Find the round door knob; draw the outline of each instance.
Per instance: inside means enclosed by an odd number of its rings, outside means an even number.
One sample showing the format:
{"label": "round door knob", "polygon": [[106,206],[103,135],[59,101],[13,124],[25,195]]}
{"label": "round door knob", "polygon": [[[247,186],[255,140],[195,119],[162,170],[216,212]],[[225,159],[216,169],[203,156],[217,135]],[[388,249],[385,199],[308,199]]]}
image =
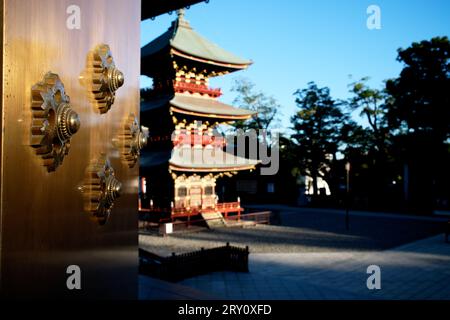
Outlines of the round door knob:
{"label": "round door knob", "polygon": [[138,147],[139,149],[143,149],[146,145],[147,147],[148,139],[148,129],[145,127],[141,126],[141,129],[139,133],[138,142]]}
{"label": "round door knob", "polygon": [[112,67],[107,70],[107,78],[108,86],[111,92],[114,92],[118,90],[124,83],[124,77],[123,73],[116,68]]}
{"label": "round door knob", "polygon": [[113,176],[111,175],[106,178],[106,195],[107,205],[112,206],[115,200],[120,197],[122,189],[122,184]]}
{"label": "round door knob", "polygon": [[66,140],[70,139],[80,128],[80,120],[78,114],[73,110],[69,104],[63,104],[58,111],[58,117],[56,126],[57,126],[58,133],[60,138]]}

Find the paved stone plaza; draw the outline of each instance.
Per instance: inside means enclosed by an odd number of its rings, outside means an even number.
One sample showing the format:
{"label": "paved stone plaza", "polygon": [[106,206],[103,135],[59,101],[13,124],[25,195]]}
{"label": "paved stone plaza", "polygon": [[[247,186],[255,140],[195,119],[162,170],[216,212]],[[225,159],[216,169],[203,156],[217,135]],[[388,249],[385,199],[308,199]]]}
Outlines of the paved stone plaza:
{"label": "paved stone plaza", "polygon": [[255,227],[241,228],[224,228],[209,230],[205,228],[200,232],[174,234],[167,237],[162,237],[155,234],[151,235],[140,235],[140,247],[161,255],[169,255],[173,252],[178,253],[198,250],[202,247],[207,248],[221,246],[228,242],[234,245],[244,247],[249,245],[251,253],[290,253],[313,252],[374,251],[389,249],[438,234],[443,232],[443,223],[447,219],[437,218],[352,211],[350,217],[350,231],[345,230],[345,216],[343,210],[301,208],[272,205],[274,206],[253,207],[254,210],[271,210],[275,213],[272,225],[259,225]]}
{"label": "paved stone plaza", "polygon": [[[249,273],[218,272],[188,279],[175,284],[171,284],[143,277],[141,283],[141,299],[158,299],[315,299],[450,299],[450,244],[444,243],[444,235],[438,231],[442,221],[428,218],[387,215],[382,216],[387,232],[383,232],[379,215],[368,213],[353,214],[353,235],[342,232],[331,232],[332,228],[341,228],[337,226],[327,227],[316,221],[311,229],[299,224],[298,228],[312,233],[317,232],[316,244],[310,238],[308,243],[295,241],[291,246],[269,244],[260,239],[264,245],[259,244],[259,250],[252,252],[252,242],[247,232],[244,237],[250,244]],[[378,265],[381,269],[381,290],[369,290],[365,284],[369,275],[366,271],[369,265]],[[374,231],[367,233],[366,239],[362,230],[355,230],[358,222],[360,229],[366,229],[363,221],[374,221],[374,230],[380,232],[376,237]],[[388,239],[395,236],[391,231],[398,225],[409,229],[393,239]],[[323,223],[327,218],[340,220],[338,213],[330,211],[321,217]],[[237,243],[241,244],[242,235],[238,231]],[[336,241],[337,245],[333,246],[331,242],[342,238],[347,241]],[[352,242],[364,242],[353,246]],[[284,214],[285,221],[290,214]],[[175,237],[169,241],[181,240]],[[320,240],[328,245],[320,245]],[[409,242],[415,235],[417,239]],[[391,244],[403,243],[397,246]],[[205,245],[203,239],[200,244]]]}
{"label": "paved stone plaza", "polygon": [[[443,236],[439,235],[391,250],[383,252],[314,253],[282,254],[252,254],[250,261],[250,274],[240,273],[221,272],[185,280],[181,284],[209,293],[213,296],[222,297],[226,299],[450,299],[450,244],[443,243]],[[368,276],[366,272],[368,265],[378,265],[381,269],[381,290],[369,290],[365,284]]]}

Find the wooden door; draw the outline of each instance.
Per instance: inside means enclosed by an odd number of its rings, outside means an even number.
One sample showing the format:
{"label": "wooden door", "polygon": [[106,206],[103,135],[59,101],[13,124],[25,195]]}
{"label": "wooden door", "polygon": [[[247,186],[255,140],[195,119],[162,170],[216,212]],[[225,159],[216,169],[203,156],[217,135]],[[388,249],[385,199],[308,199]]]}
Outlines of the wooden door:
{"label": "wooden door", "polygon": [[[2,0],[3,53],[2,60],[2,75],[3,89],[1,105],[2,115],[1,158],[1,294],[6,297],[54,297],[135,298],[137,294],[137,279],[138,263],[137,240],[138,164],[132,168],[121,157],[120,147],[112,142],[123,132],[124,124],[131,114],[139,116],[140,32],[140,0]],[[58,75],[70,100],[70,104],[79,117],[80,128],[70,139],[70,150],[56,170],[49,172],[42,157],[37,154],[30,139],[34,116],[32,109],[32,89],[49,72]],[[86,209],[86,171],[95,159],[101,159],[102,154],[108,159],[117,179],[122,183],[121,196],[115,200],[109,219],[103,226]],[[109,111],[102,114],[93,102],[91,89],[86,84],[91,65],[89,55],[100,43],[109,45],[115,65],[123,72],[124,84],[117,91],[114,103]],[[81,290],[66,287],[72,264],[81,269]]]}
{"label": "wooden door", "polygon": [[202,186],[200,178],[197,176],[192,176],[191,179],[189,191],[190,201],[190,208],[200,210],[202,206],[202,194],[203,194],[202,190]]}

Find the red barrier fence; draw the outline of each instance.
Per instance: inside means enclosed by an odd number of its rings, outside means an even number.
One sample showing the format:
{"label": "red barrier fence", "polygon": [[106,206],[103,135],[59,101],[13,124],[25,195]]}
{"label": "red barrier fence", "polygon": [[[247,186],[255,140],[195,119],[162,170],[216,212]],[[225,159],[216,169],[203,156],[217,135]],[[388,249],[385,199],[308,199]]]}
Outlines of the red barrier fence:
{"label": "red barrier fence", "polygon": [[[139,221],[139,229],[147,231],[151,230],[156,231],[162,223],[172,223],[173,232],[180,232],[185,231],[194,226],[200,226],[204,227],[206,221],[218,220],[222,220],[222,218],[213,218],[205,219],[196,217],[194,220],[190,216],[187,220],[182,220],[172,221],[172,219],[161,219],[159,224],[143,221]],[[229,215],[225,218],[224,216],[225,222],[229,222],[229,226],[237,226],[250,223],[257,224],[270,224],[271,220],[272,212],[270,211],[262,211],[264,212],[259,212],[243,214],[239,215]]]}

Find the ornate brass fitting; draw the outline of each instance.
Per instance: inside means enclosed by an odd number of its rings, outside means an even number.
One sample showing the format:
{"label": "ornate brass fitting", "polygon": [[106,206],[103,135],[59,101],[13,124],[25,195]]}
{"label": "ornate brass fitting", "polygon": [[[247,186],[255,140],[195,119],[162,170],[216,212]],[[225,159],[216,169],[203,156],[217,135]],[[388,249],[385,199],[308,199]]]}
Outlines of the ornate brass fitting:
{"label": "ornate brass fitting", "polygon": [[89,56],[88,62],[91,80],[90,89],[97,106],[101,114],[107,113],[110,109],[114,102],[116,92],[124,83],[124,74],[116,68],[112,54],[109,46],[105,44],[100,44],[94,49]]}
{"label": "ornate brass fitting", "polygon": [[58,166],[62,164],[64,157],[68,154],[70,147],[70,138],[80,129],[80,120],[78,115],[72,108],[70,104],[70,98],[65,93],[64,86],[57,74],[48,72],[43,79],[32,87],[32,101],[31,105],[32,113],[31,138],[31,146],[36,148],[36,153],[42,157],[44,164],[47,168],[48,172],[55,171]]}
{"label": "ornate brass fitting", "polygon": [[106,155],[102,154],[99,158],[91,162],[86,171],[85,180],[83,190],[85,202],[85,211],[91,214],[91,217],[101,225],[103,225],[107,222],[116,199],[120,197],[122,189],[122,185],[114,175],[114,171]]}
{"label": "ornate brass fitting", "polygon": [[114,145],[121,150],[121,155],[123,160],[130,168],[134,167],[138,160],[140,155],[140,150],[146,146],[147,144],[149,134],[148,132],[148,128],[139,125],[139,122],[136,116],[132,112],[127,118],[124,122],[122,134],[121,132],[116,139],[112,140]]}

